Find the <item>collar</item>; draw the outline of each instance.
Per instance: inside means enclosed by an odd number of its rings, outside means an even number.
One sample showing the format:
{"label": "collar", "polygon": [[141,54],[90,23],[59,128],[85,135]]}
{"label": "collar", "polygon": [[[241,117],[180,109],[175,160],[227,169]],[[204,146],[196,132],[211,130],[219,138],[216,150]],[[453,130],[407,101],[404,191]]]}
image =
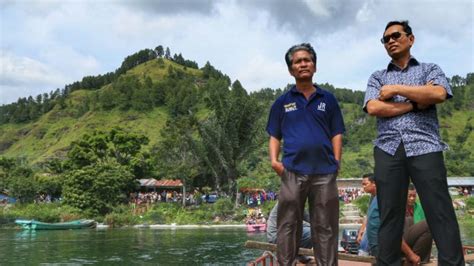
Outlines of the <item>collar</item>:
{"label": "collar", "polygon": [[[313,84],[313,86],[316,90],[316,95],[324,96],[324,90],[322,88],[315,84]],[[297,90],[296,85],[293,85],[291,89],[290,90],[291,93],[296,94],[303,94]]]}
{"label": "collar", "polygon": [[[410,66],[419,65],[419,61],[415,58],[416,57],[410,56],[410,58],[408,62],[407,69]],[[398,66],[393,63],[391,60],[387,67],[387,71],[394,70],[401,70]]]}

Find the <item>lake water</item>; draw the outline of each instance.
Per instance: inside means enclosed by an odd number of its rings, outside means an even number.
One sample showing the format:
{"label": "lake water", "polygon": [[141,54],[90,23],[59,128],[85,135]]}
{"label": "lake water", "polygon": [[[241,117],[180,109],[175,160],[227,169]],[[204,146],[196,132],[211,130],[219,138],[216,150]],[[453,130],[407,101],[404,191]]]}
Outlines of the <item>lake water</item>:
{"label": "lake water", "polygon": [[[242,228],[222,229],[143,229],[127,228],[125,229],[94,229],[55,231],[24,231],[12,229],[0,229],[0,265],[159,265],[243,265],[261,255],[263,251],[255,250],[250,250],[243,247],[246,240],[265,241],[265,234],[249,234]],[[463,243],[474,245],[474,228],[461,228]]]}
{"label": "lake water", "polygon": [[0,265],[45,265],[49,264],[86,265],[187,265],[215,265],[220,264],[243,265],[261,255],[263,251],[245,249],[243,246],[246,240],[252,240],[265,241],[265,234],[247,234],[245,229],[154,229],[130,229],[125,229],[44,231],[24,231],[9,229],[0,230]]}

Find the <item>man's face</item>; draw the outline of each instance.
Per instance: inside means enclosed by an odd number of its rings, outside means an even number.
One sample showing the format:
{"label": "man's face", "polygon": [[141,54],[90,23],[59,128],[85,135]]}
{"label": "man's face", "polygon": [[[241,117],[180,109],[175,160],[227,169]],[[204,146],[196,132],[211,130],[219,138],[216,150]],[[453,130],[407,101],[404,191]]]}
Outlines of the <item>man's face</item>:
{"label": "man's face", "polygon": [[413,206],[415,204],[417,197],[417,195],[416,190],[408,190],[408,194],[407,203],[409,206]]}
{"label": "man's face", "polygon": [[293,55],[291,69],[289,70],[291,75],[295,77],[296,80],[307,79],[311,79],[314,74],[316,71],[316,66],[314,62],[312,61],[311,54],[308,52],[304,50],[298,50],[300,51],[296,51]]}
{"label": "man's face", "polygon": [[[404,55],[409,54],[410,49],[414,42],[414,37],[412,34],[408,35],[406,33],[403,29],[403,26],[399,25],[391,25],[384,33],[384,37],[392,36],[391,37],[388,42],[384,43],[384,46],[389,56],[395,59],[399,58]],[[399,35],[396,33],[400,33],[399,38],[393,37]]]}
{"label": "man's face", "polygon": [[362,183],[362,185],[364,192],[372,194],[376,193],[375,192],[375,183],[372,182],[368,179],[370,178],[363,178]]}

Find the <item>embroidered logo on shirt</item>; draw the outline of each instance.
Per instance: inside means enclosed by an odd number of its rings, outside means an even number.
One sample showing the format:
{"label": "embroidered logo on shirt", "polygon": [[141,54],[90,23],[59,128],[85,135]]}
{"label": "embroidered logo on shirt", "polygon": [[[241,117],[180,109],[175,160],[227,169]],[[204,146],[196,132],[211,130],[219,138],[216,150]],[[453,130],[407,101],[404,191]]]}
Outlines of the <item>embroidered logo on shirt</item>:
{"label": "embroidered logo on shirt", "polygon": [[319,105],[317,106],[317,110],[325,112],[325,110],[326,104],[323,102],[319,103]]}
{"label": "embroidered logo on shirt", "polygon": [[284,105],[285,111],[286,112],[296,111],[297,110],[296,103],[294,102],[292,103],[291,103]]}

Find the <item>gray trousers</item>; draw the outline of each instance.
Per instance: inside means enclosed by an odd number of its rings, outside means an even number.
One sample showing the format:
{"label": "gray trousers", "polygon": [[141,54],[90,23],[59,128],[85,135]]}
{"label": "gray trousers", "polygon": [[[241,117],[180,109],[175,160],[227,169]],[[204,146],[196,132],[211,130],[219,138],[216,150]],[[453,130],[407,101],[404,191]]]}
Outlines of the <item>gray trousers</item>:
{"label": "gray trousers", "polygon": [[305,203],[308,199],[311,224],[311,236],[317,265],[337,265],[338,236],[339,226],[339,209],[338,192],[336,180],[336,174],[322,175],[301,175],[285,170],[281,180],[280,192],[278,197],[279,201],[277,221],[277,257],[280,265],[295,265],[298,253],[298,246],[302,233],[302,224]]}

